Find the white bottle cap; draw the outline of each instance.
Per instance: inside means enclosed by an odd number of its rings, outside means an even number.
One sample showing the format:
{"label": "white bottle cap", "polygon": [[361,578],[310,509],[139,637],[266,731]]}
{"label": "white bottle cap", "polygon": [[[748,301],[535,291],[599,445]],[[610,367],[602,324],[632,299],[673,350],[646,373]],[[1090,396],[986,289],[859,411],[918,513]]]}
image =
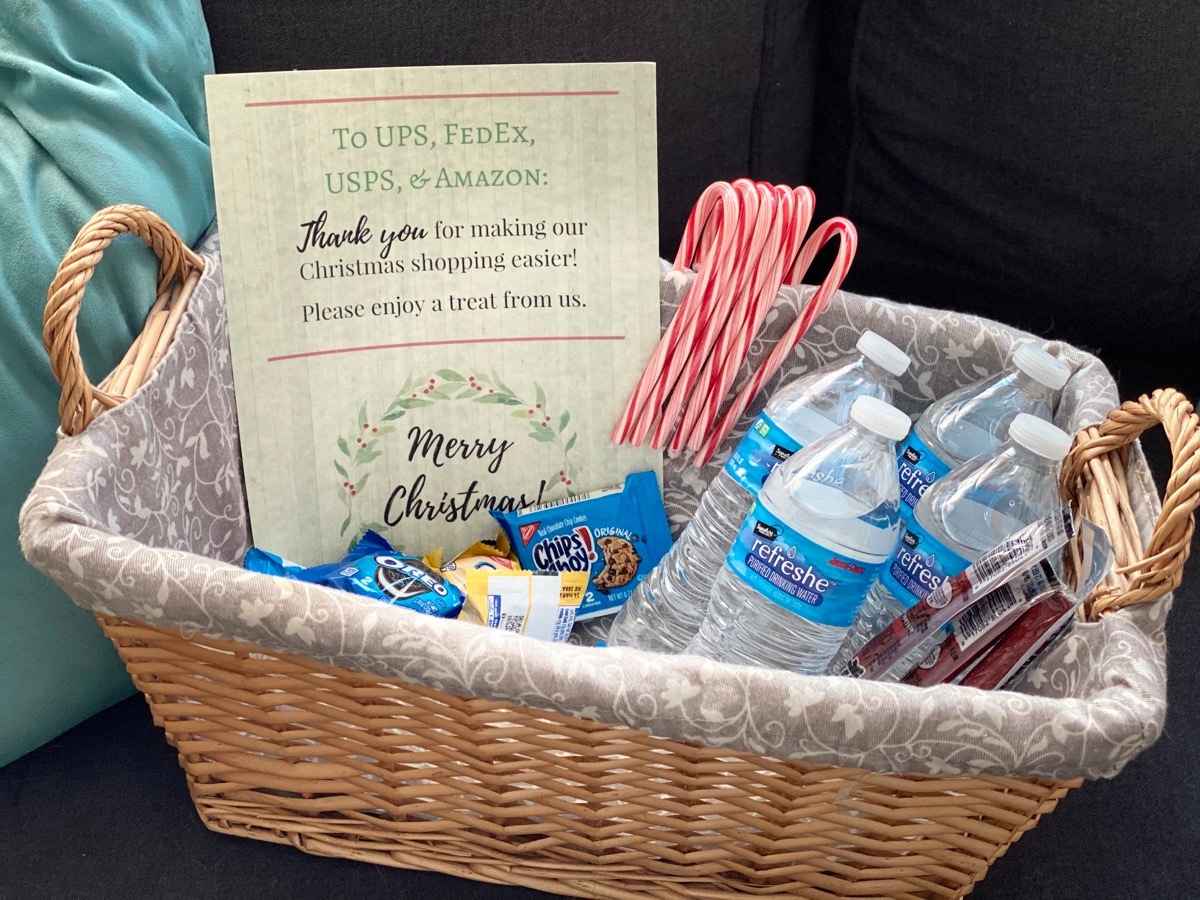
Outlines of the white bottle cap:
{"label": "white bottle cap", "polygon": [[906,371],[910,364],[910,357],[895,345],[875,332],[868,330],[863,332],[856,344],[856,349],[866,357],[893,375],[898,377]]}
{"label": "white bottle cap", "polygon": [[1070,370],[1067,365],[1033,343],[1027,341],[1018,345],[1014,350],[1012,356],[1012,363],[1015,367],[1043,385],[1057,391],[1064,386],[1070,375]]}
{"label": "white bottle cap", "polygon": [[851,418],[860,425],[893,441],[899,441],[908,434],[911,424],[909,417],[889,403],[872,396],[860,396],[855,400],[850,412]]}
{"label": "white bottle cap", "polygon": [[1041,457],[1054,461],[1061,461],[1067,454],[1073,442],[1072,437],[1048,421],[1027,413],[1021,413],[1014,418],[1009,427],[1008,438]]}

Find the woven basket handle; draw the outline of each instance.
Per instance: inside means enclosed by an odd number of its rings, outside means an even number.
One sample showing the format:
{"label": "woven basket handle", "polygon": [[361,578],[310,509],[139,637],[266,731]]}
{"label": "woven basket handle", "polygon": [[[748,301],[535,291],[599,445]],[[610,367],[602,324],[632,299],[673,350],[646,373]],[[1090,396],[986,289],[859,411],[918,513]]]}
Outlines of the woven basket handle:
{"label": "woven basket handle", "polygon": [[[151,315],[161,311],[164,315],[152,342],[145,333],[147,364],[155,353],[150,345],[170,336],[163,333],[171,288],[181,286],[204,267],[203,260],[185,245],[176,232],[156,214],[141,206],[117,205],[100,210],[82,228],[66,253],[49,288],[44,318],[44,346],[49,356],[52,373],[62,387],[59,408],[62,431],[69,435],[83,431],[99,411],[115,407],[132,391],[121,385],[119,390],[107,383],[104,391],[92,385],[85,371],[79,350],[76,323],[86,286],[108,245],[120,234],[128,232],[140,237],[160,260],[157,282],[157,300]],[[123,366],[139,355],[136,343],[127,356]]]}
{"label": "woven basket handle", "polygon": [[[1082,514],[1104,526],[1112,543],[1116,560],[1115,570],[1085,603],[1084,613],[1091,621],[1109,612],[1157,599],[1179,586],[1195,526],[1195,511],[1200,502],[1200,424],[1190,402],[1178,391],[1167,388],[1125,403],[1109,414],[1103,423],[1081,430],[1063,468],[1063,489]],[[1163,508],[1148,545],[1143,547],[1130,503],[1125,475],[1131,443],[1156,423],[1162,425],[1170,444],[1173,464],[1163,498]]]}

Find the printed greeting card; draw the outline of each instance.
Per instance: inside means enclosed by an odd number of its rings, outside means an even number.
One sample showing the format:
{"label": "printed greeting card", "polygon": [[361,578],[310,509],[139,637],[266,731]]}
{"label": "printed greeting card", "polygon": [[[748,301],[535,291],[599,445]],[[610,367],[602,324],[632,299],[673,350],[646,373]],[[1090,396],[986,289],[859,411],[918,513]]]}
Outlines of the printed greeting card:
{"label": "printed greeting card", "polygon": [[660,453],[610,444],[608,435],[658,338],[655,74],[651,64],[561,65],[319,71],[210,76],[206,83],[240,433],[254,543],[307,565],[338,559],[366,528],[374,529],[411,553],[443,546],[452,552],[496,531],[489,510],[519,508],[621,483],[627,473],[662,466]]}

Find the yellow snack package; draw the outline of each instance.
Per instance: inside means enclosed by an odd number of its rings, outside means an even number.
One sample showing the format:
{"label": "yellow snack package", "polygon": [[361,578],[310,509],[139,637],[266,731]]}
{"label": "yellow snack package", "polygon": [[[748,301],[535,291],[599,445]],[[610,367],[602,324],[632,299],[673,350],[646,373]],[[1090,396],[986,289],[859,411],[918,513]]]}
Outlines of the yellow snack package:
{"label": "yellow snack package", "polygon": [[444,578],[465,593],[467,589],[467,573],[473,570],[495,571],[504,572],[521,570],[520,566],[511,555],[511,549],[506,538],[502,534],[496,542],[480,541],[467,548],[444,566],[440,565],[440,549],[436,552],[439,556],[438,568]]}
{"label": "yellow snack package", "polygon": [[473,569],[466,572],[466,597],[459,619],[488,627],[549,641],[566,642],[571,632],[589,577],[588,572],[566,572],[536,575],[527,571],[504,573],[482,569]]}
{"label": "yellow snack package", "polygon": [[[493,556],[512,560],[517,568],[521,568],[507,536],[503,530],[499,530],[495,539],[478,541],[456,555],[446,567],[450,567],[455,562],[469,556]],[[422,558],[428,562],[434,564],[441,570],[445,547],[438,547]]]}
{"label": "yellow snack package", "polygon": [[470,572],[477,571],[500,573],[506,573],[523,571],[515,562],[505,557],[490,555],[463,555],[440,569],[442,575],[445,579],[465,592],[467,588],[467,577]]}

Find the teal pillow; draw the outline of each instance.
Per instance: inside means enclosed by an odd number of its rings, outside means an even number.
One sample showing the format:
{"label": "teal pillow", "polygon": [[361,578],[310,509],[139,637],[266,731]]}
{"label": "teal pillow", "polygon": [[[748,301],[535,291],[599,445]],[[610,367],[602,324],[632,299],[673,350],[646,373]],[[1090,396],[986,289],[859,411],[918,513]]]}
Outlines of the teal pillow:
{"label": "teal pillow", "polygon": [[[189,244],[196,241],[215,216],[202,76],[212,71],[212,54],[199,0],[164,3],[151,0],[6,0],[0,11],[0,192],[4,205],[0,228],[0,488],[0,766],[132,692],[131,682],[95,622],[24,561],[17,547],[17,513],[54,443],[58,389],[51,376],[41,338],[46,291],[60,259],[81,226],[100,208],[115,203],[140,203],[163,215]],[[87,290],[79,322],[81,350],[94,382],[115,365],[135,336],[154,296],[155,258],[138,239],[124,235],[110,246]]]}

